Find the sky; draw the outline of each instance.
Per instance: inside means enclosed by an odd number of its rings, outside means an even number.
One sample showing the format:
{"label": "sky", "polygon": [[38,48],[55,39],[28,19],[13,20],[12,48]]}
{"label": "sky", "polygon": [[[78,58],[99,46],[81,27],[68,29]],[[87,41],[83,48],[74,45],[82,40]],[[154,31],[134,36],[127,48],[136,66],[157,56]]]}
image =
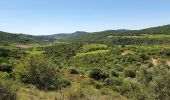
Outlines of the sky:
{"label": "sky", "polygon": [[108,30],[121,29],[142,29],[144,28],[158,26],[170,24],[170,0],[0,0],[0,31],[3,31],[15,33],[21,33],[35,35],[43,35],[61,33],[71,33],[77,31],[83,31],[92,32]]}

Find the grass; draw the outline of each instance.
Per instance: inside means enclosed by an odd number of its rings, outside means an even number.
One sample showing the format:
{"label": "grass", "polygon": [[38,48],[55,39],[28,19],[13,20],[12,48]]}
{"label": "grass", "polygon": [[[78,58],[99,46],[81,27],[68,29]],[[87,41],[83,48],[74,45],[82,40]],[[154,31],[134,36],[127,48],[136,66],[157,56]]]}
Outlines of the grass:
{"label": "grass", "polygon": [[64,88],[60,90],[56,91],[44,91],[38,90],[35,86],[31,85],[22,86],[17,93],[17,100],[128,100],[125,97],[115,92],[110,89],[97,89],[93,86],[96,81],[91,79],[85,76],[83,78],[82,75],[74,75],[66,74],[62,76],[64,77],[71,82],[71,86],[67,88]]}
{"label": "grass", "polygon": [[94,54],[95,56],[95,54],[106,53],[110,51],[111,50],[95,50],[97,51],[93,51],[84,53],[77,53],[76,57],[77,56],[82,56]]}
{"label": "grass", "polygon": [[44,52],[42,51],[38,51],[32,50],[34,51],[27,51],[25,52],[31,55],[40,55]]}
{"label": "grass", "polygon": [[6,46],[0,45],[0,48],[7,49],[18,49],[16,47],[12,46],[8,45],[10,46]]}

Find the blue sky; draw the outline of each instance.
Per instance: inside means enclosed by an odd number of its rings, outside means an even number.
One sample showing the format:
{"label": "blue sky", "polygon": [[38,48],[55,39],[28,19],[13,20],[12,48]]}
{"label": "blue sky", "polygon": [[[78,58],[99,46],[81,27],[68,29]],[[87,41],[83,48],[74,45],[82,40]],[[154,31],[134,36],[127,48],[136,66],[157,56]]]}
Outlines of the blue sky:
{"label": "blue sky", "polygon": [[60,33],[70,33],[76,31],[86,31],[90,32],[107,30],[114,29],[140,29],[148,27],[158,26],[168,24],[170,24],[170,0],[0,0],[0,31],[4,31],[18,33],[22,33],[36,35],[40,35]]}

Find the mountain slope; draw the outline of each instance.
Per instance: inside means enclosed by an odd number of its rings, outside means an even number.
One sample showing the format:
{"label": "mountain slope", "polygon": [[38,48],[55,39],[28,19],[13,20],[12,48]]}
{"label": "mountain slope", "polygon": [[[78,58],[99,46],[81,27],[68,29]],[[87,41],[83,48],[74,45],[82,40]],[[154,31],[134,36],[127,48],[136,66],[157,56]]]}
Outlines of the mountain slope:
{"label": "mountain slope", "polygon": [[[118,36],[139,36],[145,34],[161,34],[170,35],[170,25],[165,25],[163,26],[162,26],[150,28],[139,30],[110,30],[99,32],[90,33],[81,35],[81,37],[79,36],[72,36],[67,39],[67,40],[72,41],[104,41],[108,39],[107,37]],[[110,41],[110,38],[109,39]]]}
{"label": "mountain slope", "polygon": [[16,43],[26,43],[37,42],[37,41],[41,39],[36,37],[36,36],[21,34],[15,34],[6,32],[0,31],[0,42],[1,44]]}
{"label": "mountain slope", "polygon": [[165,26],[161,26],[149,28],[141,30],[142,31],[155,34],[157,33],[158,34],[170,34],[170,25],[163,25]]}
{"label": "mountain slope", "polygon": [[54,40],[55,39],[67,39],[74,36],[74,37],[78,37],[84,34],[88,34],[88,32],[78,31],[77,32],[71,33],[63,33],[50,35],[46,35],[38,36],[39,38],[50,39]]}

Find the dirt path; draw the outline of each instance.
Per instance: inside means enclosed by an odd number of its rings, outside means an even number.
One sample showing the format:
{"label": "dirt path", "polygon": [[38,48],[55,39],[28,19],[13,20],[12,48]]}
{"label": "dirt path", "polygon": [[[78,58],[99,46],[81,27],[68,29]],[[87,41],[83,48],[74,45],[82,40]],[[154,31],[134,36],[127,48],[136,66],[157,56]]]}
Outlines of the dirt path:
{"label": "dirt path", "polygon": [[16,45],[16,47],[26,49],[32,48],[34,46],[26,45]]}
{"label": "dirt path", "polygon": [[127,50],[123,52],[122,51],[121,55],[125,56],[129,54],[130,54],[131,51]]}
{"label": "dirt path", "polygon": [[155,66],[159,64],[157,59],[152,58],[152,64]]}
{"label": "dirt path", "polygon": [[170,67],[170,60],[167,60],[166,62],[169,67]]}

